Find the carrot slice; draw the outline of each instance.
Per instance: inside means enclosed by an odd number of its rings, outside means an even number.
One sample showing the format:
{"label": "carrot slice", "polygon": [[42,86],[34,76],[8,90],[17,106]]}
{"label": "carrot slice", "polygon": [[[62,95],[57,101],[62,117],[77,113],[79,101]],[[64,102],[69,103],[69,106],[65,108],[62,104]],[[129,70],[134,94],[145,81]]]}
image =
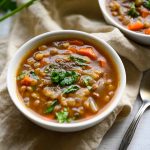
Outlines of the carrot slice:
{"label": "carrot slice", "polygon": [[137,31],[144,28],[144,24],[142,22],[138,21],[134,23],[130,23],[128,26],[129,31],[130,30]]}
{"label": "carrot slice", "polygon": [[144,33],[150,35],[150,28],[146,29],[145,28]]}
{"label": "carrot slice", "polygon": [[87,48],[81,48],[76,52],[79,54],[87,56],[92,59],[94,60],[98,58],[97,57],[95,53],[94,54],[94,50],[90,47],[85,47]]}
{"label": "carrot slice", "polygon": [[30,76],[26,76],[21,80],[21,84],[26,85],[30,85],[32,81],[32,78],[28,77]]}

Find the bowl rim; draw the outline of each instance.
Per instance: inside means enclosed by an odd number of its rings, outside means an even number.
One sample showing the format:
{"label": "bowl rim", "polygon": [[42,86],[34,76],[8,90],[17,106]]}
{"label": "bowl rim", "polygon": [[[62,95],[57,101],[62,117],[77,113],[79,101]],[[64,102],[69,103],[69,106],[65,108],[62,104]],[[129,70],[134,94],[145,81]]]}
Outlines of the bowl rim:
{"label": "bowl rim", "polygon": [[101,8],[103,15],[107,17],[112,24],[120,29],[125,32],[129,32],[127,33],[132,34],[136,36],[140,36],[142,39],[142,37],[145,38],[150,38],[150,35],[145,35],[147,34],[140,33],[133,31],[130,30],[124,27],[114,19],[113,18],[108,12],[107,8],[106,3],[107,0],[98,0],[100,8]]}
{"label": "bowl rim", "polygon": [[[7,85],[8,91],[10,95],[11,99],[18,109],[28,118],[32,121],[42,126],[48,126],[55,129],[54,130],[60,131],[59,130],[59,129],[74,128],[79,128],[77,127],[83,128],[87,128],[96,124],[101,121],[109,115],[116,107],[121,99],[122,96],[125,88],[126,82],[126,76],[124,66],[119,56],[115,50],[103,40],[95,36],[85,32],[74,30],[56,30],[58,31],[54,31],[41,34],[31,39],[21,46],[17,51],[11,60],[10,60],[7,73]],[[61,34],[75,34],[79,36],[82,35],[86,37],[91,38],[105,46],[107,50],[107,53],[116,59],[117,63],[115,64],[119,65],[116,67],[120,74],[120,85],[118,88],[118,92],[115,99],[114,98],[114,102],[112,102],[111,107],[109,105],[108,108],[101,113],[97,115],[92,117],[89,119],[73,123],[63,123],[63,124],[45,120],[39,117],[30,111],[24,106],[23,105],[17,95],[17,93],[13,87],[14,86],[15,86],[12,81],[13,78],[15,81],[15,78],[12,72],[13,72],[14,63],[15,59],[20,60],[23,58],[18,58],[19,54],[29,45],[34,43],[34,42],[43,38],[47,36],[57,35]],[[83,36],[81,39],[85,40],[84,39]]]}

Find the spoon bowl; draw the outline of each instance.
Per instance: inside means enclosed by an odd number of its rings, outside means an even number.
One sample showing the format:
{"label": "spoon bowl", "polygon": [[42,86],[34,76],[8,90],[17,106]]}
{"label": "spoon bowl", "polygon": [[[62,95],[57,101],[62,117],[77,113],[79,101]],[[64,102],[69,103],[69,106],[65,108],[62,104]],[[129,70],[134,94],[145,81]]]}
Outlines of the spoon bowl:
{"label": "spoon bowl", "polygon": [[125,134],[119,148],[119,150],[127,150],[128,147],[132,139],[138,124],[142,115],[148,106],[150,106],[150,70],[149,70],[145,72],[141,83],[140,92],[141,99],[143,103],[142,104],[142,105],[137,113],[137,114],[134,118],[128,129]]}
{"label": "spoon bowl", "polygon": [[142,81],[140,90],[141,100],[145,101],[149,101],[150,103],[150,70],[149,70],[147,71],[146,71]]}

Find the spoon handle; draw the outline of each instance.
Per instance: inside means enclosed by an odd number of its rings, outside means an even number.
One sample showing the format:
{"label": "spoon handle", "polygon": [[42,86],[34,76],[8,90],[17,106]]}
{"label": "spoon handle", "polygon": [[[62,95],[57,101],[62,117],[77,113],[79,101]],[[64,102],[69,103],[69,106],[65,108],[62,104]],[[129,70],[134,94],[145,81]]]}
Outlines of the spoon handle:
{"label": "spoon handle", "polygon": [[143,103],[138,112],[134,118],[128,129],[125,134],[119,148],[119,150],[127,150],[128,147],[132,139],[135,132],[137,126],[142,115],[145,110],[150,104],[149,102],[143,102]]}

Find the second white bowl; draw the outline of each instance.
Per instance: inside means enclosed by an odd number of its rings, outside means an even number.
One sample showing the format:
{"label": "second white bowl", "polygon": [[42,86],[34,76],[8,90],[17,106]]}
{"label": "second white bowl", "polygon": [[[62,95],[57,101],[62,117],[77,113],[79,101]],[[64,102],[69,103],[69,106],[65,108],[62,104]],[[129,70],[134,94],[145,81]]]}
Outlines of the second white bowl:
{"label": "second white bowl", "polygon": [[108,2],[107,4],[107,0],[99,0],[99,4],[104,17],[106,22],[109,24],[116,26],[118,28],[130,38],[135,41],[141,44],[148,45],[150,45],[150,35],[146,35],[141,33],[136,33],[138,32],[131,31],[122,26],[121,24],[114,20],[112,16],[110,15],[112,14],[109,14],[107,6]]}

